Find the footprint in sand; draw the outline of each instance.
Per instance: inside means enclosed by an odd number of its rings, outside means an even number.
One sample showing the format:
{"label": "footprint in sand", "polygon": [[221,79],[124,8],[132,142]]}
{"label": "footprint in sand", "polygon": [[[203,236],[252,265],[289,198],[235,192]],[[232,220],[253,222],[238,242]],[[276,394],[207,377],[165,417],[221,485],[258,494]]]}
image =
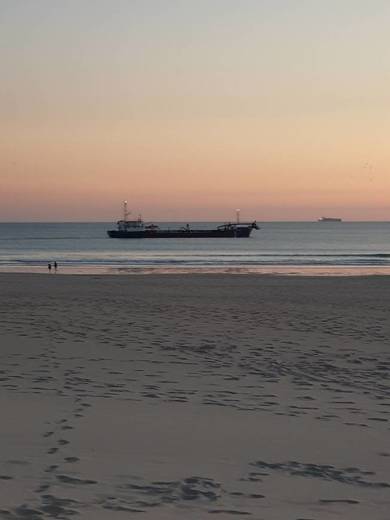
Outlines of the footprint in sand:
{"label": "footprint in sand", "polygon": [[58,450],[58,448],[56,447],[52,447],[54,448],[50,448],[47,452],[49,454],[55,454]]}
{"label": "footprint in sand", "polygon": [[320,499],[319,502],[323,504],[357,504],[361,503],[357,500],[351,499]]}
{"label": "footprint in sand", "polygon": [[74,456],[70,456],[65,458],[64,457],[64,461],[68,463],[74,463],[79,461],[80,459],[78,457]]}
{"label": "footprint in sand", "polygon": [[78,485],[90,485],[97,484],[97,481],[89,479],[79,479],[75,477],[71,477],[67,475],[56,475],[56,478],[60,481],[67,484]]}
{"label": "footprint in sand", "polygon": [[45,469],[46,474],[47,473],[51,473],[55,471],[57,468],[58,470],[58,465],[50,465],[49,467]]}

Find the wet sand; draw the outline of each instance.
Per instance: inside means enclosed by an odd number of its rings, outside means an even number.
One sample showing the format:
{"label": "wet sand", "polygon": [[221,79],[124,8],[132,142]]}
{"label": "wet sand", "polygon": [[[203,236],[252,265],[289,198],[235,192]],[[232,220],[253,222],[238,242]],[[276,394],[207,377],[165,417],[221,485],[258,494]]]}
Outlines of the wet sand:
{"label": "wet sand", "polygon": [[0,352],[0,518],[40,520],[46,518],[114,519],[141,518],[152,520],[247,517],[272,520],[389,519],[390,503],[390,277],[289,277],[246,275],[75,276],[20,274],[0,274],[1,347]]}
{"label": "wet sand", "polygon": [[[164,267],[141,267],[106,266],[86,265],[82,266],[68,265],[61,265],[57,274],[66,275],[119,275],[124,276],[133,275],[189,275],[193,274],[222,275],[255,275],[284,276],[334,277],[347,276],[390,276],[390,266],[363,266],[331,265],[327,266],[283,265],[219,267],[214,266],[204,267],[180,267],[176,266]],[[0,274],[6,273],[31,274],[45,274],[48,270],[46,265],[36,265],[0,266]]]}

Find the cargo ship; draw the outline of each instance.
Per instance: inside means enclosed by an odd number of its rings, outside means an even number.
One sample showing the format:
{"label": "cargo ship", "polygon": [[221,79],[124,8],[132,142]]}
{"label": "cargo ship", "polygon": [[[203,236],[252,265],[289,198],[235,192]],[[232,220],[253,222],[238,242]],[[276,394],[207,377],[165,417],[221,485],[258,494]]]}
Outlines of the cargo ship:
{"label": "cargo ship", "polygon": [[158,225],[150,223],[146,224],[140,216],[135,220],[129,220],[129,213],[127,209],[127,202],[125,201],[123,210],[124,214],[122,219],[117,222],[117,229],[107,231],[109,238],[245,238],[249,237],[252,231],[260,229],[256,222],[240,222],[238,210],[237,212],[237,221],[233,223],[229,222],[218,226],[214,229],[192,229],[189,224],[178,228],[160,228]]}
{"label": "cargo ship", "polygon": [[341,218],[329,217],[322,217],[318,219],[318,222],[342,222],[342,220]]}

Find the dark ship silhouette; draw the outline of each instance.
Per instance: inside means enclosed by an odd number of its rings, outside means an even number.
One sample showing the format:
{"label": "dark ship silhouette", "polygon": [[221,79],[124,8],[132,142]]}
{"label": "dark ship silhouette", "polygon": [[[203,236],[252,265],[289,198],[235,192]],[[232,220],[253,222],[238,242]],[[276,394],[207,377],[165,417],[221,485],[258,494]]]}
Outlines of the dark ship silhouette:
{"label": "dark ship silhouette", "polygon": [[124,205],[124,212],[123,219],[118,221],[116,230],[108,230],[107,233],[110,238],[245,238],[249,237],[253,229],[259,229],[256,221],[250,222],[240,222],[239,217],[239,211],[237,211],[237,220],[235,223],[229,222],[221,225],[213,229],[193,229],[188,225],[175,229],[164,229],[154,224],[145,224],[141,217],[135,220],[128,220],[129,214],[127,207],[127,203],[125,200]]}

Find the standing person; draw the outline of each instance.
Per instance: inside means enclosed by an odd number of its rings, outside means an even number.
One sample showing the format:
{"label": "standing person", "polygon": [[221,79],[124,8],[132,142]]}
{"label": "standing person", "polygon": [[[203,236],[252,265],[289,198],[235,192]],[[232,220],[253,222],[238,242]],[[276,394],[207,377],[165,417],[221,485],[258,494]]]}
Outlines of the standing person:
{"label": "standing person", "polygon": [[55,260],[54,264],[54,268],[55,272],[57,272],[58,266],[57,262]]}
{"label": "standing person", "polygon": [[48,263],[48,270],[50,274],[51,272],[52,267],[51,263]]}

